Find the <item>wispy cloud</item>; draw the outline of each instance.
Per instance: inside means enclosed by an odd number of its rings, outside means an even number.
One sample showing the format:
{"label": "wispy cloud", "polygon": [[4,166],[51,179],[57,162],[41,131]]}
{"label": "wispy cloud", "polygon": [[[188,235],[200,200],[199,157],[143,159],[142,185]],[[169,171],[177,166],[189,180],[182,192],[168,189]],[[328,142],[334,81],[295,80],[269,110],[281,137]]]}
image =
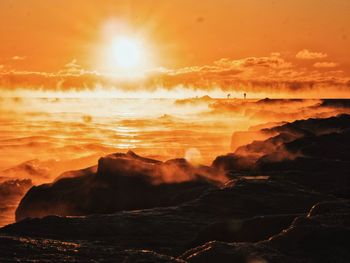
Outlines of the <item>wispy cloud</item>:
{"label": "wispy cloud", "polygon": [[24,56],[16,56],[18,55],[14,56],[10,59],[15,60],[24,60],[27,58]]}
{"label": "wispy cloud", "polygon": [[82,67],[82,66],[78,64],[76,59],[74,59],[63,66],[65,67],[57,73],[60,75],[82,75],[86,72],[85,71]]}
{"label": "wispy cloud", "polygon": [[200,90],[206,92],[220,89],[224,92],[243,92],[274,94],[283,94],[296,92],[300,93],[327,94],[341,94],[350,97],[350,77],[345,75],[341,69],[330,71],[326,68],[333,68],[339,64],[335,62],[319,62],[305,67],[289,61],[279,53],[271,53],[270,55],[261,57],[250,57],[239,59],[222,58],[208,65],[186,67],[178,69],[164,69],[150,71],[146,77],[138,79],[121,79],[113,76],[84,69],[75,59],[64,65],[61,71],[54,72],[10,71],[0,70],[0,89],[10,89],[19,88],[66,91],[71,90],[92,90],[96,88],[115,89],[126,91],[148,91],[152,92],[159,89],[174,90],[180,86],[189,90]]}
{"label": "wispy cloud", "polygon": [[318,59],[325,58],[329,56],[325,53],[319,52],[314,52],[310,51],[307,49],[303,49],[296,54],[296,58],[301,59],[307,60]]}
{"label": "wispy cloud", "polygon": [[317,62],[313,64],[313,67],[318,68],[333,68],[338,66],[338,63],[332,62]]}

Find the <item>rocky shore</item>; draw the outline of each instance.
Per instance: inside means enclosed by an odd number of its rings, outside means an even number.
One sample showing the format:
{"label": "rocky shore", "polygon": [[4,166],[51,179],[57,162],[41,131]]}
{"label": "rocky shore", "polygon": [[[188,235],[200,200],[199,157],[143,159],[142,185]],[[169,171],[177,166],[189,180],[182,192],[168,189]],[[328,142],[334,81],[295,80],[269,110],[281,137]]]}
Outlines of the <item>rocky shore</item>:
{"label": "rocky shore", "polygon": [[[320,119],[310,119],[281,124],[246,134],[247,144],[239,147],[232,153],[217,157],[211,166],[195,166],[182,159],[176,159],[163,162],[139,156],[133,152],[111,154],[100,159],[96,167],[70,173],[49,184],[32,187],[21,200],[16,212],[17,222],[0,229],[0,262],[184,262],[199,262],[276,263],[284,262],[303,263],[350,262],[350,207],[349,190],[350,152],[350,115],[340,115],[335,117]],[[231,139],[238,138],[236,133]]]}

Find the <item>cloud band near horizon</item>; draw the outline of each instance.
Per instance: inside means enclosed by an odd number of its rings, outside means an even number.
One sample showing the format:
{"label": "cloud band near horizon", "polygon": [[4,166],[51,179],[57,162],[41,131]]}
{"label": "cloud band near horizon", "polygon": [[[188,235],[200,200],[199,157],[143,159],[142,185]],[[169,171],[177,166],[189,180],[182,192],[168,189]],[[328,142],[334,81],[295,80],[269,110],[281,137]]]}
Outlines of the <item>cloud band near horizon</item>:
{"label": "cloud band near horizon", "polygon": [[65,65],[64,69],[51,73],[45,72],[19,71],[8,69],[6,65],[0,68],[0,90],[14,91],[18,89],[54,91],[76,91],[93,90],[97,87],[107,89],[118,89],[124,91],[154,91],[158,89],[172,90],[180,86],[187,89],[209,92],[217,88],[225,92],[246,92],[272,94],[289,94],[297,97],[298,94],[306,96],[313,94],[325,97],[350,97],[350,77],[345,75],[343,71],[337,68],[338,64],[334,62],[320,60],[327,54],[316,57],[317,52],[307,51],[313,54],[313,62],[308,66],[300,65],[294,61],[289,61],[279,53],[272,53],[268,56],[260,57],[250,57],[233,60],[226,58],[219,59],[210,65],[188,67],[177,69],[165,69],[149,71],[143,78],[124,79],[109,75],[83,69],[75,60]]}

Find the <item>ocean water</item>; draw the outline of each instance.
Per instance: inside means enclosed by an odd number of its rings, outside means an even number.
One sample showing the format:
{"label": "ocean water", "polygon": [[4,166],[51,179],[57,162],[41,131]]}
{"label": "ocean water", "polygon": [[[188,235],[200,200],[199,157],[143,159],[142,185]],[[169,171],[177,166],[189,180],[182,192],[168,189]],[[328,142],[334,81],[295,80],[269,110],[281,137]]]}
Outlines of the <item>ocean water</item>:
{"label": "ocean water", "polygon": [[[34,160],[47,164],[54,163],[56,168],[49,167],[45,168],[54,170],[52,176],[58,175],[59,172],[68,169],[75,169],[96,163],[98,156],[114,152],[132,150],[139,154],[164,160],[172,158],[187,157],[192,154],[202,163],[209,164],[216,155],[227,153],[230,149],[230,137],[233,130],[238,128],[231,118],[213,116],[207,103],[181,104],[169,99],[98,99],[20,98],[8,98],[1,100],[0,113],[0,171],[10,168],[27,161]],[[69,164],[74,159],[78,159],[78,163]],[[239,128],[244,128],[241,120]]]}

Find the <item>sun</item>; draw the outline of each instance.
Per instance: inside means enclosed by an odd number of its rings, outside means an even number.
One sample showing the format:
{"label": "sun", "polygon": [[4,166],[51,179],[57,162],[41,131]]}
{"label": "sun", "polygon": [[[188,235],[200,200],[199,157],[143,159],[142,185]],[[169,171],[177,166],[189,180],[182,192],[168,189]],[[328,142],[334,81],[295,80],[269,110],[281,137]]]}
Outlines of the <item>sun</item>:
{"label": "sun", "polygon": [[123,36],[113,39],[111,45],[111,56],[115,63],[116,67],[124,71],[129,70],[140,68],[144,64],[144,60],[146,56],[145,52],[139,40],[131,38],[132,37]]}
{"label": "sun", "polygon": [[141,77],[154,68],[154,57],[150,43],[144,38],[137,36],[116,34],[109,37],[109,38],[101,48],[102,53],[99,57],[99,69],[116,77],[129,78],[134,78]]}
{"label": "sun", "polygon": [[162,67],[159,64],[159,48],[157,48],[157,42],[154,41],[155,39],[150,30],[146,27],[133,28],[124,21],[112,19],[101,24],[100,35],[91,45],[91,61],[96,72],[118,79],[138,79],[146,77],[157,69]]}

